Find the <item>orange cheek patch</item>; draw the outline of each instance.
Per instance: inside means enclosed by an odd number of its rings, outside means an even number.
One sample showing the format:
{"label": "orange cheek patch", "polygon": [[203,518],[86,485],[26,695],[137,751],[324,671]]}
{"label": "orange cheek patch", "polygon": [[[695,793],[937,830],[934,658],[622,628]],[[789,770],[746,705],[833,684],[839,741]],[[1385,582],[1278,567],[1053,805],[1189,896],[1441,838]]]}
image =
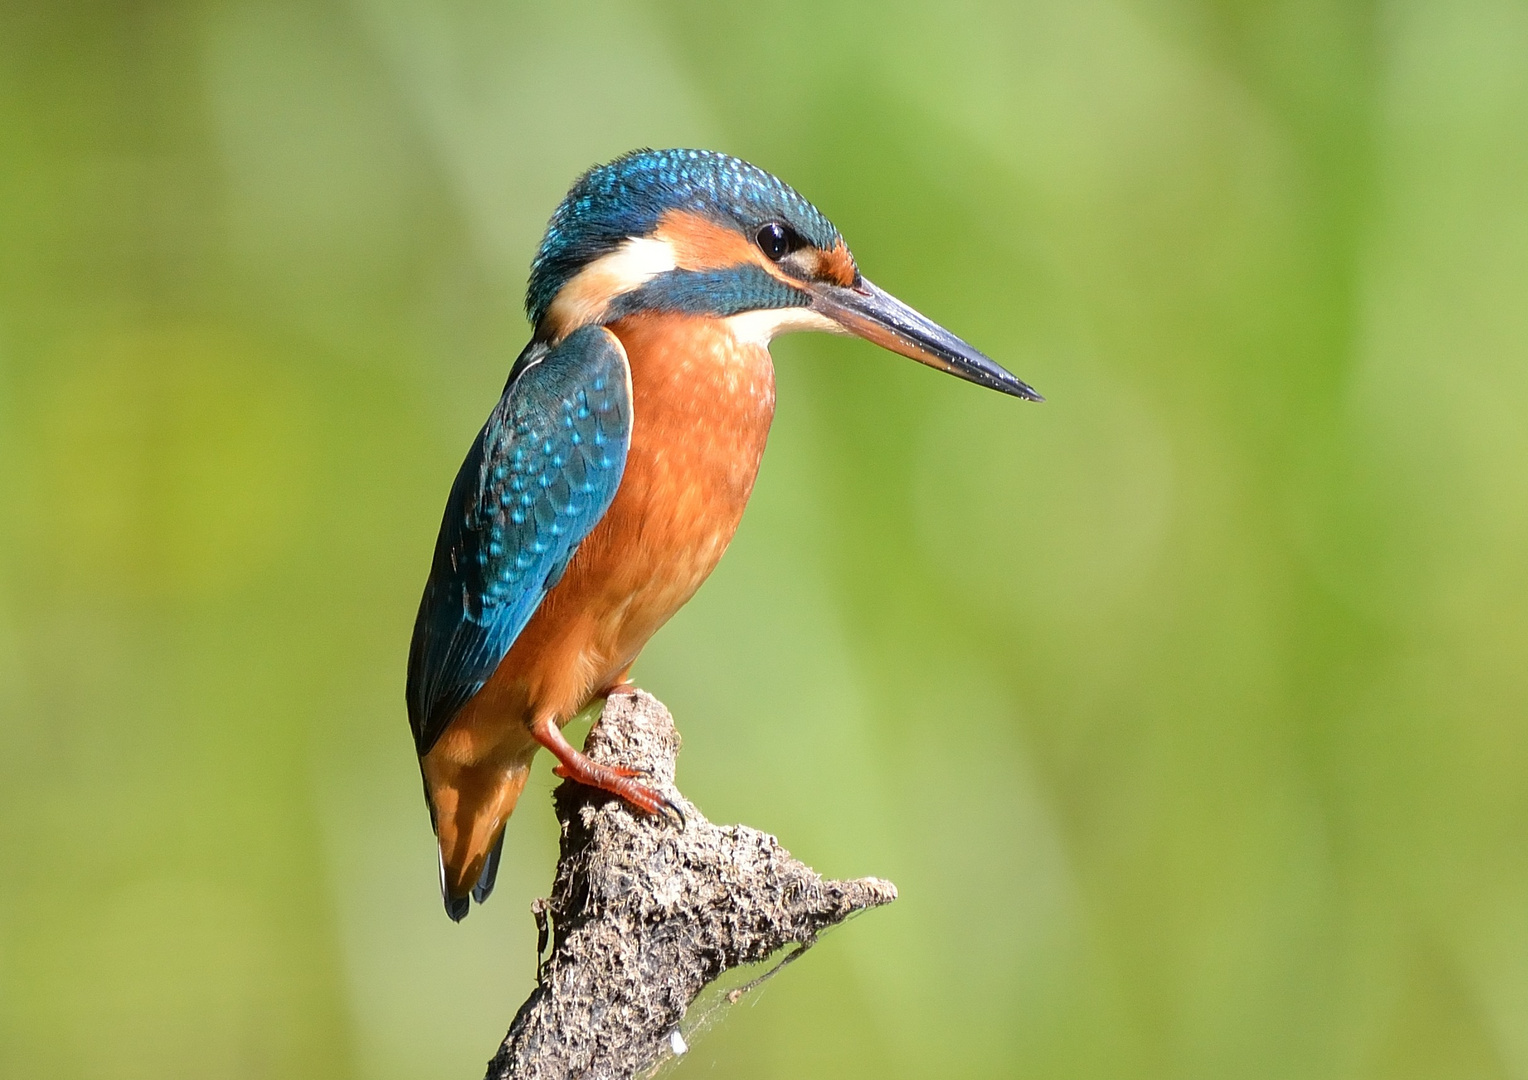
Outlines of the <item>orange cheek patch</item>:
{"label": "orange cheek patch", "polygon": [[654,236],[672,246],[678,268],[686,270],[707,270],[734,266],[746,262],[764,263],[763,257],[748,239],[735,230],[716,223],[701,215],[685,211],[668,211],[663,216]]}
{"label": "orange cheek patch", "polygon": [[[689,211],[668,211],[662,218],[653,238],[669,245],[673,252],[676,266],[682,270],[700,271],[733,267],[746,263],[758,266],[775,278],[797,287],[801,284],[767,258],[748,237],[729,227]],[[841,238],[832,249],[808,249],[800,253],[800,259],[814,259],[816,277],[845,287],[852,286],[857,277],[857,269],[852,256]]]}
{"label": "orange cheek patch", "polygon": [[819,278],[833,282],[841,286],[848,287],[853,285],[857,274],[857,269],[852,256],[841,238],[832,249],[820,251],[818,260],[817,273]]}
{"label": "orange cheek patch", "polygon": [[559,340],[578,327],[597,320],[612,297],[622,292],[628,284],[618,272],[597,266],[583,272],[561,290],[548,308],[544,321],[551,330],[554,339]]}

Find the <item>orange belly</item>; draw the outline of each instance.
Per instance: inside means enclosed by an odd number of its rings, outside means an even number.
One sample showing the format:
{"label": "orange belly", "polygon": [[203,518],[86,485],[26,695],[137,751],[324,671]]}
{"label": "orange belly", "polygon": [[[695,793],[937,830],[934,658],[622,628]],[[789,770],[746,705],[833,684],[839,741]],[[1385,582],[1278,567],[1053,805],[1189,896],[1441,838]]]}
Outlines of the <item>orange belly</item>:
{"label": "orange belly", "polygon": [[765,346],[737,341],[719,319],[666,315],[635,315],[610,326],[623,343],[632,372],[633,420],[631,444],[622,480],[611,507],[579,547],[560,582],[548,594],[484,688],[457,715],[422,762],[449,878],[459,877],[469,887],[517,799],[536,746],[529,733],[531,721],[548,717],[561,725],[621,678],[651,636],[685,603],[716,566],[738,526],[758,470],[774,410],[774,372]]}

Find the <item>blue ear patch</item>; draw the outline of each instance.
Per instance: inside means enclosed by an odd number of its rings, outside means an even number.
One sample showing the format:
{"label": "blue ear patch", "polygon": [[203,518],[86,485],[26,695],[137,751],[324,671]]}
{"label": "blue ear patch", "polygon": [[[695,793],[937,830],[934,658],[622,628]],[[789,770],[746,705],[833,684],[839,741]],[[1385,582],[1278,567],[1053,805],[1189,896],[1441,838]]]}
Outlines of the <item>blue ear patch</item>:
{"label": "blue ear patch", "polygon": [[559,581],[578,546],[608,509],[620,483],[630,442],[631,406],[627,358],[616,337],[600,326],[577,329],[555,348],[532,342],[514,368],[508,385],[460,469],[447,504],[410,649],[406,697],[418,752],[425,755],[458,711],[484,686],[550,589]]}
{"label": "blue ear patch", "polygon": [[725,317],[748,311],[809,305],[811,299],[801,290],[781,281],[756,265],[746,264],[703,271],[676,270],[658,276],[637,289],[617,296],[609,304],[603,320],[608,323],[627,315],[643,311],[664,311]]}

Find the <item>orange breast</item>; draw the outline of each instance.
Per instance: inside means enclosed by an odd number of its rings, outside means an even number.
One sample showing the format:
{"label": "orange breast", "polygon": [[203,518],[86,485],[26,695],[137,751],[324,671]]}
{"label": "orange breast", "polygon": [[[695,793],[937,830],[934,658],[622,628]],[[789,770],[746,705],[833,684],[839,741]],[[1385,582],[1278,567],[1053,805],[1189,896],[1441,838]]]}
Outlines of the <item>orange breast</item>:
{"label": "orange breast", "polygon": [[774,371],[765,346],[739,342],[718,319],[664,314],[631,316],[610,326],[628,351],[634,395],[632,441],[621,484],[609,511],[580,546],[561,581],[548,595],[484,689],[462,710],[433,752],[466,763],[494,756],[515,757],[529,749],[525,726],[535,717],[550,716],[563,723],[623,674],[649,639],[692,595],[717,564],[737,528],[756,477],[774,410]]}

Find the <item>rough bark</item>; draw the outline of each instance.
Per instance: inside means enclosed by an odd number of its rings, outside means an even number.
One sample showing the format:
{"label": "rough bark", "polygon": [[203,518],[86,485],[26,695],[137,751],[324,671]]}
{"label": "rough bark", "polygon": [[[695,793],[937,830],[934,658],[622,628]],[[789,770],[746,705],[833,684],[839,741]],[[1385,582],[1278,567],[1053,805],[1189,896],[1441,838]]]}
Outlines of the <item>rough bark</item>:
{"label": "rough bark", "polygon": [[[793,945],[785,963],[815,942],[818,934],[863,910],[888,903],[897,897],[892,883],[874,878],[827,881],[786,852],[774,837],[747,827],[711,825],[673,786],[680,740],[667,709],[649,694],[613,696],[588,736],[585,750],[594,761],[647,769],[646,782],[668,796],[683,813],[685,825],[640,814],[607,794],[565,781],[553,795],[562,829],[561,852],[550,898],[533,906],[544,942],[550,926],[552,951],[538,972],[538,986],[520,1009],[488,1071],[488,1080],[634,1077],[649,1073],[686,1048],[687,1014],[704,988],[730,969],[762,961]],[[723,996],[735,1001],[752,983]]]}

